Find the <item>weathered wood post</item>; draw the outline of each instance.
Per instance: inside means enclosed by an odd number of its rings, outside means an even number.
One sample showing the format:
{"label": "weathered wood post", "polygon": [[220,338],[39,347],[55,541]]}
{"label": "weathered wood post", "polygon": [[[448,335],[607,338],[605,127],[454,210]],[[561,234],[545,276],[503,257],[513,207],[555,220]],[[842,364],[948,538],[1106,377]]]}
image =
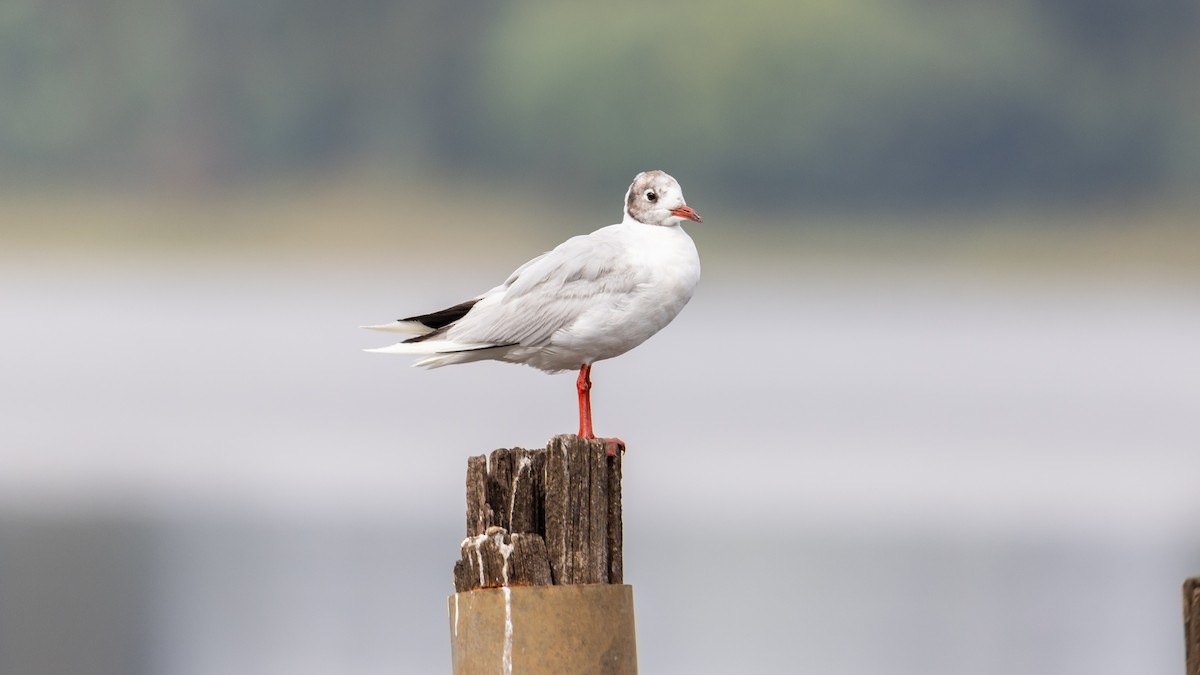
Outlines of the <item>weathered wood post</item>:
{"label": "weathered wood post", "polygon": [[1200,577],[1194,577],[1185,581],[1183,585],[1183,608],[1185,647],[1186,675],[1200,675]]}
{"label": "weathered wood post", "polygon": [[602,673],[606,675],[635,675],[637,671],[632,588],[623,583],[621,492],[621,456],[607,456],[604,442],[564,434],[553,438],[544,450],[502,449],[468,459],[466,485],[466,537],[454,569],[455,593],[448,600],[454,675],[513,673],[521,675],[561,675],[565,673]]}

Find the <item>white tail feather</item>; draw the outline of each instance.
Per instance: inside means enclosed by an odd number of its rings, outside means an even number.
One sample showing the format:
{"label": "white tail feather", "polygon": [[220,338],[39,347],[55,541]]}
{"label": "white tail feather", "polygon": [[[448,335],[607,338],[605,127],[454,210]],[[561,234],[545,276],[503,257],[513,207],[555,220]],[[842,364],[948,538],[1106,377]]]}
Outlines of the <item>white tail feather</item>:
{"label": "white tail feather", "polygon": [[368,352],[398,354],[441,354],[465,352],[496,347],[496,345],[482,344],[459,343],[448,340],[428,340],[419,342],[402,342],[386,347],[364,350]]}
{"label": "white tail feather", "polygon": [[430,333],[433,329],[418,322],[412,321],[396,321],[386,324],[360,326],[361,328],[379,331],[420,335]]}
{"label": "white tail feather", "polygon": [[391,354],[423,355],[427,356],[412,365],[428,368],[434,368],[457,363],[464,363],[495,358],[502,353],[495,350],[507,350],[508,345],[501,346],[486,344],[467,344],[444,340],[429,340],[420,342],[402,342],[386,347],[363,350],[369,352]]}

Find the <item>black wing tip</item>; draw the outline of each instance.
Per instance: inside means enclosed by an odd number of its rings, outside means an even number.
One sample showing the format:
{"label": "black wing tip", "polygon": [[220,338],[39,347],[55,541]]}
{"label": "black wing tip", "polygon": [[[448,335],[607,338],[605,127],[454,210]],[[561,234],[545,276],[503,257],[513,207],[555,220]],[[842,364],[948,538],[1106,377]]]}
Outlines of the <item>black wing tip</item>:
{"label": "black wing tip", "polygon": [[428,333],[420,335],[404,340],[403,343],[413,343],[422,342],[440,336],[446,332],[446,327],[435,329]]}
{"label": "black wing tip", "polygon": [[443,328],[457,321],[467,314],[479,300],[473,299],[433,313],[400,319],[403,322],[416,322],[435,330]]}

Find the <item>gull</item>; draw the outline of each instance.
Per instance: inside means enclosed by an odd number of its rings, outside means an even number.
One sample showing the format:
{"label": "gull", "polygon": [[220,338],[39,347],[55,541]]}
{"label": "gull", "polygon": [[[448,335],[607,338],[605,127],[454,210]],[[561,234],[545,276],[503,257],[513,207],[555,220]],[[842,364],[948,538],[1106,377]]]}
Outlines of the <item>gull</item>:
{"label": "gull", "polygon": [[[626,194],[622,221],[572,238],[517,268],[503,283],[475,297],[442,310],[365,328],[414,335],[394,345],[366,351],[423,356],[413,365],[428,368],[486,360],[525,364],[552,374],[578,369],[579,437],[594,440],[590,396],[593,363],[619,356],[639,345],[670,323],[690,300],[700,277],[700,262],[694,242],[680,226],[683,221],[702,222],[699,214],[687,205],[677,180],[658,170],[638,173]],[[620,439],[604,439],[610,455],[624,446]]]}

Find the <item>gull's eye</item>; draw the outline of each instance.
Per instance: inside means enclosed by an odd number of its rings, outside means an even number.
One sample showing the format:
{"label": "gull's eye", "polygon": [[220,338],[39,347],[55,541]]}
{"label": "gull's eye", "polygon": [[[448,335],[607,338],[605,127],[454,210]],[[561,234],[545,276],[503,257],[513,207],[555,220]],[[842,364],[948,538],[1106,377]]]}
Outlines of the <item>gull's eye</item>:
{"label": "gull's eye", "polygon": [[651,202],[657,201],[658,195],[652,190],[648,190],[645,194],[646,199]]}

